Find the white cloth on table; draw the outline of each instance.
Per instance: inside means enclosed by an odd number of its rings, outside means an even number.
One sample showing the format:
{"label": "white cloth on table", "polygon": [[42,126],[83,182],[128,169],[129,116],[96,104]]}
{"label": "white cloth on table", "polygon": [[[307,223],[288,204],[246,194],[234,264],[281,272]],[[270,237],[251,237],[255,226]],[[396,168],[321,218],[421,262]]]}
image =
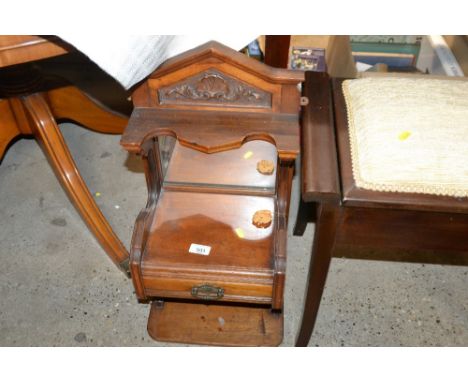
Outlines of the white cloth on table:
{"label": "white cloth on table", "polygon": [[158,66],[168,59],[187,50],[194,48],[210,40],[215,40],[236,50],[242,49],[257,37],[243,32],[230,35],[171,35],[133,36],[63,34],[59,36],[86,55],[99,66],[118,81],[127,89],[151,74]]}

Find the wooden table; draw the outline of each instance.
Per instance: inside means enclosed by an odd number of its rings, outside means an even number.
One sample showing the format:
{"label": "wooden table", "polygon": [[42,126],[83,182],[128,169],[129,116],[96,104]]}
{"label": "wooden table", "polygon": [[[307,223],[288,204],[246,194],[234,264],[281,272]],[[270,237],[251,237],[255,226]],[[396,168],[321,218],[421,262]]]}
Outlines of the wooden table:
{"label": "wooden table", "polygon": [[87,225],[107,254],[119,268],[128,274],[128,252],[116,235],[95,202],[78,170],[57,124],[58,120],[65,119],[72,120],[92,130],[103,133],[121,134],[127,123],[126,117],[109,110],[86,95],[77,88],[58,78],[48,78],[33,64],[39,60],[69,53],[75,49],[56,37],[22,36],[0,36],[0,161],[11,140],[22,135],[32,135],[37,140],[64,189]]}

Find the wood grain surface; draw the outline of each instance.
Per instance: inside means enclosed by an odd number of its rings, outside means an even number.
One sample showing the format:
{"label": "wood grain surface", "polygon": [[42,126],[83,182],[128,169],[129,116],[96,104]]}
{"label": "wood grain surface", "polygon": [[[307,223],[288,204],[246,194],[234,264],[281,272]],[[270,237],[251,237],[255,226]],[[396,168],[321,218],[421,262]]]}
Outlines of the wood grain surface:
{"label": "wood grain surface", "polygon": [[65,54],[74,49],[72,46],[66,43],[55,36],[12,35],[0,35],[0,68],[12,65],[39,60]]}
{"label": "wood grain surface", "polygon": [[278,313],[272,313],[270,309],[253,306],[236,306],[209,304],[198,304],[178,302],[166,302],[162,304],[153,302],[148,323],[148,331],[151,337],[158,341],[173,342],[192,344],[199,344],[229,346],[276,346],[281,343],[283,336],[283,315]]}
{"label": "wood grain surface", "polygon": [[[191,298],[191,288],[198,284],[213,283],[217,286],[225,288],[224,300],[238,301],[253,296],[255,300],[271,301],[272,269],[274,252],[273,239],[274,224],[267,228],[257,228],[252,223],[252,217],[257,210],[267,209],[275,213],[275,199],[270,197],[198,193],[163,190],[159,197],[148,239],[141,261],[141,271],[146,290],[161,297],[175,294],[164,291],[177,291],[178,297]],[[201,255],[188,252],[192,243],[210,247],[209,255]]]}

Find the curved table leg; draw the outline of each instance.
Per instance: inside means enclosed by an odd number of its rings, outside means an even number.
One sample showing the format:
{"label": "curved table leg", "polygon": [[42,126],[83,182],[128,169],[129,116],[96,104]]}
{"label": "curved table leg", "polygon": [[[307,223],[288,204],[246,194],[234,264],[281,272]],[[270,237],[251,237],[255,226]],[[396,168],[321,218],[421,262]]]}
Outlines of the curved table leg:
{"label": "curved table leg", "polygon": [[122,134],[128,122],[128,118],[111,110],[106,107],[82,92],[74,86],[67,86],[48,91],[47,96],[48,104],[53,115],[56,120],[65,118],[70,119],[94,131],[111,134]]}
{"label": "curved table leg", "polygon": [[0,100],[0,162],[3,157],[3,155],[9,143],[16,137],[21,134],[13,113],[7,100]]}
{"label": "curved table leg", "polygon": [[325,204],[320,204],[318,208],[318,216],[313,244],[306,290],[305,302],[300,330],[295,345],[304,347],[308,345],[315,323],[320,304],[323,291],[325,284],[332,255],[333,246],[335,241],[335,236],[339,218],[339,207]]}
{"label": "curved table leg", "polygon": [[49,107],[42,94],[38,93],[23,97],[21,101],[29,117],[31,130],[37,140],[40,144],[51,165],[69,197],[88,226],[108,255],[124,272],[128,274],[128,252],[115,234],[93,199],[73,160],[71,155]]}

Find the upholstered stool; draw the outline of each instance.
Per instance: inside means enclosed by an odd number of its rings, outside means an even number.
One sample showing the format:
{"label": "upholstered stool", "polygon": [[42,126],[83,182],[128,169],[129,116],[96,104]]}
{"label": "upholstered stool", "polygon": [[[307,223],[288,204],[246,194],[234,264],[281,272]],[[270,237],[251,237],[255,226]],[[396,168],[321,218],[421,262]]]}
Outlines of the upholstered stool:
{"label": "upholstered stool", "polygon": [[358,257],[357,253],[371,250],[387,254],[401,250],[426,253],[418,261],[453,263],[465,263],[468,247],[468,81],[425,77],[373,77],[348,80],[329,80],[326,74],[308,72],[304,96],[309,97],[309,104],[303,117],[302,145],[302,199],[294,234],[302,234],[308,221],[315,221],[316,225],[303,318],[296,345],[306,346],[312,332],[331,258],[336,253]]}

